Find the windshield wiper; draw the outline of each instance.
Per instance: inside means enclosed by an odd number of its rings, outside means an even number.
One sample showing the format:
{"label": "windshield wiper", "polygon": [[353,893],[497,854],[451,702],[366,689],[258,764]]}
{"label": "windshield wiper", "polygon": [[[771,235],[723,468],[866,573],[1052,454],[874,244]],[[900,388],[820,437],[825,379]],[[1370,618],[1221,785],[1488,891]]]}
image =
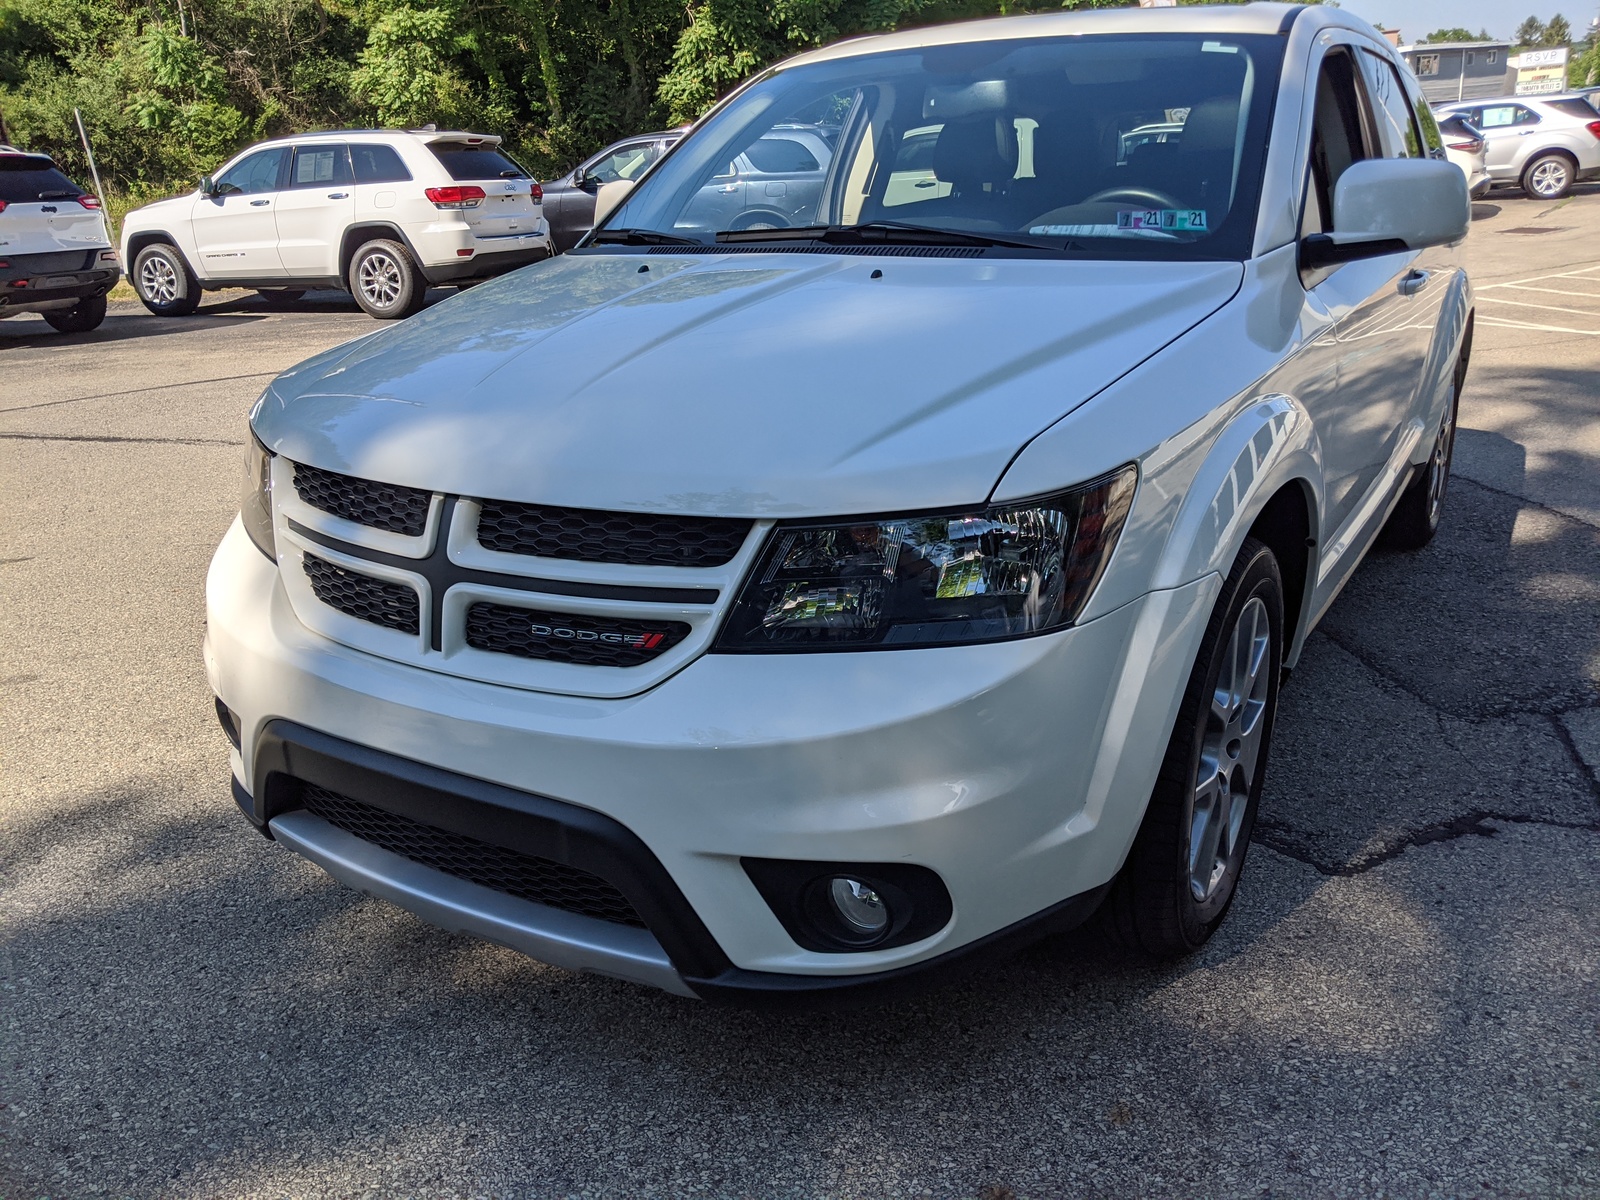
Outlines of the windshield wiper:
{"label": "windshield wiper", "polygon": [[771,230],[748,230],[721,232],[716,235],[719,243],[736,243],[762,241],[810,240],[839,245],[867,245],[876,244],[988,246],[1034,249],[1057,249],[1054,243],[1015,239],[900,222],[879,220],[855,225],[814,225]]}
{"label": "windshield wiper", "polygon": [[80,193],[74,190],[64,190],[59,189],[42,191],[38,195],[39,200],[45,200],[71,198],[76,198]]}
{"label": "windshield wiper", "polygon": [[697,239],[647,229],[629,228],[606,228],[593,233],[588,244],[662,245],[700,246],[705,244]]}

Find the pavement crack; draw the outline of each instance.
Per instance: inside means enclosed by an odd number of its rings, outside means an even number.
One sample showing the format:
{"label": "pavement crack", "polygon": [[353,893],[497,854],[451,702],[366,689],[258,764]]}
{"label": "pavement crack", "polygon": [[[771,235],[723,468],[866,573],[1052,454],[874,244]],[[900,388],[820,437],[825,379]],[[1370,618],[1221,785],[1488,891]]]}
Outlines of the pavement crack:
{"label": "pavement crack", "polygon": [[231,376],[186,381],[120,390],[116,392],[68,398],[0,409],[0,415],[68,404],[103,399],[117,399],[128,395],[215,383],[230,382],[276,375],[272,370]]}
{"label": "pavement crack", "polygon": [[1565,722],[1559,719],[1560,713],[1547,717],[1557,739],[1561,744],[1581,775],[1585,779],[1596,802],[1600,805],[1600,776],[1593,765],[1588,762],[1573,740],[1571,733]]}
{"label": "pavement crack", "polygon": [[202,445],[243,446],[243,441],[227,439],[199,438],[185,438],[133,437],[102,435],[79,435],[0,432],[0,439],[88,443],[180,445]]}
{"label": "pavement crack", "polygon": [[1418,846],[1457,840],[1470,836],[1489,838],[1497,837],[1500,832],[1487,823],[1533,825],[1586,832],[1600,832],[1600,821],[1577,822],[1475,809],[1445,821],[1414,830],[1382,848],[1343,864],[1330,865],[1319,860],[1292,840],[1290,826],[1258,818],[1251,840],[1293,860],[1309,866],[1323,876],[1334,878],[1349,878],[1362,875]]}

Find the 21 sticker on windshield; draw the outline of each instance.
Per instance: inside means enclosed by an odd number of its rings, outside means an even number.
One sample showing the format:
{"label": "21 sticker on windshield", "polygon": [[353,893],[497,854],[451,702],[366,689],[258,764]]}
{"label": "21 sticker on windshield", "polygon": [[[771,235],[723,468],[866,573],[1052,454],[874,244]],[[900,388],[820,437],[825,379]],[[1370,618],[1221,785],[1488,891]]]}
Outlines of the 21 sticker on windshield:
{"label": "21 sticker on windshield", "polygon": [[1162,209],[1158,210],[1126,210],[1117,212],[1117,228],[1122,229],[1145,229],[1178,232],[1191,231],[1198,232],[1207,230],[1206,210],[1201,209],[1187,210]]}

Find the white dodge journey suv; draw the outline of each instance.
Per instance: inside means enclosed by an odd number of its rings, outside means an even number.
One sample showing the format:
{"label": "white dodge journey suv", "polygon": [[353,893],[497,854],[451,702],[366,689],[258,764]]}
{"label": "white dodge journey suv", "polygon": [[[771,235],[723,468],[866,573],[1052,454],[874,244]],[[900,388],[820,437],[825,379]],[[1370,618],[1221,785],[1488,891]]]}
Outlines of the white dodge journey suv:
{"label": "white dodge journey suv", "polygon": [[[1258,5],[1031,15],[854,40],[782,62],[730,96],[650,169],[575,250],[302,363],[274,380],[253,408],[243,508],[209,571],[206,664],[232,750],[234,799],[260,831],[359,889],[547,961],[709,998],[765,1002],[876,995],[1090,917],[1149,955],[1183,955],[1211,936],[1234,898],[1264,780],[1280,679],[1375,539],[1419,548],[1442,518],[1473,299],[1457,258],[1470,204],[1407,71],[1375,30],[1335,8]],[[778,125],[815,128],[831,147],[823,182],[785,227],[706,230],[693,201],[746,149]]]}
{"label": "white dodge journey suv", "polygon": [[198,307],[202,291],[231,287],[254,288],[273,300],[295,300],[309,288],[343,288],[372,316],[381,319],[405,317],[420,308],[429,285],[471,283],[536,261],[552,253],[539,184],[500,148],[500,137],[459,132],[350,130],[292,136],[251,147],[201,181],[198,191],[136,209],[123,220],[122,251],[133,287],[146,307],[160,316],[188,315]]}

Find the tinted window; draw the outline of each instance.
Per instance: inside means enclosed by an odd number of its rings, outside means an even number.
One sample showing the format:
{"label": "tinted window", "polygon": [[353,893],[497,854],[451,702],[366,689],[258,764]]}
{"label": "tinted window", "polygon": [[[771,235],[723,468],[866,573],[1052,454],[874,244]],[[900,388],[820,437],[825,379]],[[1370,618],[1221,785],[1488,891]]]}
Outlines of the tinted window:
{"label": "tinted window", "polygon": [[472,148],[460,143],[434,143],[429,148],[454,180],[490,180],[500,178],[526,178],[529,174],[498,149]]}
{"label": "tinted window", "polygon": [[354,178],[357,183],[372,184],[407,181],[412,179],[412,175],[393,148],[386,145],[362,144],[352,144],[349,149],[353,164]]}
{"label": "tinted window", "polygon": [[48,158],[17,155],[0,155],[0,200],[9,203],[35,202],[44,199],[71,199],[85,193],[56,168]]}
{"label": "tinted window", "polygon": [[1594,120],[1597,110],[1585,100],[1577,98],[1563,98],[1544,101],[1550,108],[1569,116],[1576,117],[1586,122]]}
{"label": "tinted window", "polygon": [[1384,157],[1421,157],[1422,149],[1413,114],[1403,86],[1391,64],[1374,53],[1364,51],[1359,55],[1377,124]]}
{"label": "tinted window", "polygon": [[1319,74],[1314,115],[1309,187],[1302,219],[1302,234],[1329,232],[1333,229],[1332,201],[1336,184],[1351,163],[1372,157],[1362,132],[1360,87],[1348,53],[1336,50],[1326,55]]}
{"label": "tinted window", "polygon": [[822,169],[816,158],[800,141],[782,137],[764,137],[755,142],[745,153],[756,170],[765,173],[786,173],[816,171]]}
{"label": "tinted window", "polygon": [[307,188],[348,184],[351,180],[349,158],[344,145],[326,145],[322,146],[302,146],[295,149],[289,187]]}
{"label": "tinted window", "polygon": [[216,179],[217,191],[222,194],[235,193],[252,194],[277,190],[283,164],[288,155],[286,147],[276,147],[250,155]]}

